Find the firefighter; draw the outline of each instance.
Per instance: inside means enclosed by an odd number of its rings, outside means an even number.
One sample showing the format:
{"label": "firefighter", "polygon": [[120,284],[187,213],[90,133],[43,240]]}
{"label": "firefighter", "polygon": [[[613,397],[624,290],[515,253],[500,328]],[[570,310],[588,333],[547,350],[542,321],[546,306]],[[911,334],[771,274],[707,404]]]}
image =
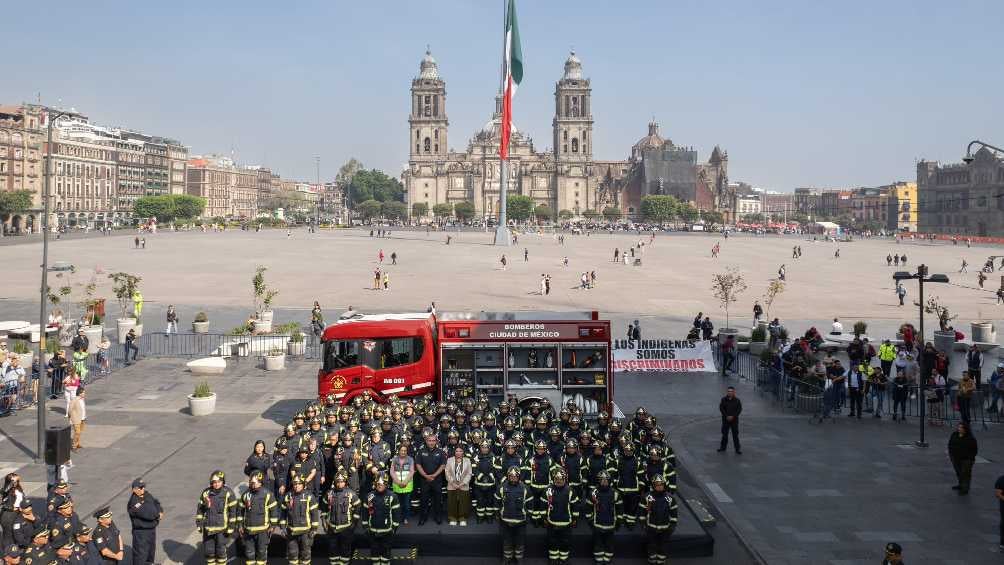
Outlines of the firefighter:
{"label": "firefighter", "polygon": [[255,471],[249,479],[249,488],[241,497],[238,506],[237,518],[245,557],[245,565],[264,565],[267,560],[267,553],[271,529],[278,524],[278,503],[271,492],[264,486],[262,473]]}
{"label": "firefighter", "polygon": [[555,461],[559,461],[565,452],[566,447],[566,443],[562,436],[563,436],[562,430],[557,426],[552,426],[549,431],[548,446],[548,450],[551,456]]}
{"label": "firefighter", "polygon": [[587,432],[582,425],[582,419],[580,415],[573,412],[569,419],[569,426],[564,435],[566,439],[572,439],[579,441],[580,436],[587,434]]}
{"label": "firefighter", "polygon": [[528,469],[525,461],[520,455],[518,451],[518,445],[515,440],[510,439],[505,442],[503,453],[495,458],[494,463],[494,467],[498,480],[502,481],[509,469],[514,467],[520,470],[520,480],[524,481],[528,480]]}
{"label": "firefighter", "polygon": [[567,474],[567,479],[569,486],[574,492],[577,498],[582,499],[583,490],[582,489],[585,477],[584,461],[576,442],[570,439],[566,442],[564,451],[561,455],[560,464]]}
{"label": "firefighter", "polygon": [[352,558],[354,533],[356,524],[359,520],[359,514],[361,503],[359,496],[347,486],[347,477],[339,472],[334,478],[333,487],[327,494],[327,524],[329,547],[329,561],[331,565],[349,565]]}
{"label": "firefighter", "polygon": [[671,493],[675,493],[677,489],[677,477],[675,468],[663,459],[662,450],[654,446],[649,449],[649,460],[644,464],[643,471],[644,484],[646,492],[651,490],[651,485],[652,479],[656,476],[661,476],[664,480],[667,488]]}
{"label": "firefighter", "polygon": [[515,565],[523,558],[525,543],[526,527],[529,516],[528,509],[532,500],[530,492],[522,480],[522,470],[516,466],[510,466],[506,472],[506,479],[496,492],[496,504],[499,513],[503,552],[503,560],[506,565]]}
{"label": "firefighter", "polygon": [[285,527],[287,543],[287,560],[292,565],[309,565],[311,561],[311,552],[315,531],[320,528],[319,507],[316,497],[305,488],[305,482],[302,477],[295,475],[291,481],[292,491],[286,494],[282,505],[284,516],[280,523]]}
{"label": "firefighter", "polygon": [[620,493],[611,486],[611,475],[607,470],[601,470],[597,476],[597,485],[591,488],[588,501],[589,521],[593,534],[593,552],[594,562],[598,564],[613,562],[613,537],[616,529],[618,528],[623,511]]}
{"label": "firefighter", "polygon": [[617,482],[617,489],[623,500],[624,511],[623,520],[628,529],[633,529],[637,520],[643,471],[640,462],[636,456],[633,444],[625,439],[622,443],[620,456],[616,458],[615,462]]}
{"label": "firefighter", "polygon": [[597,417],[597,426],[590,430],[590,435],[596,440],[605,442],[610,445],[608,436],[609,432],[610,418],[609,414],[605,411],[600,411]]}
{"label": "firefighter", "polygon": [[498,484],[496,472],[494,465],[495,461],[491,451],[491,444],[487,441],[482,441],[479,448],[479,452],[474,460],[473,469],[473,490],[476,520],[479,523],[492,521],[496,510],[494,502],[494,494]]}
{"label": "firefighter", "polygon": [[662,565],[666,563],[668,542],[677,524],[677,504],[673,496],[667,489],[667,481],[660,475],[655,475],[651,481],[651,490],[645,497],[643,518],[646,529],[646,535],[648,562],[653,565]]}
{"label": "firefighter", "polygon": [[567,475],[563,469],[558,468],[553,472],[552,483],[545,489],[545,513],[544,520],[547,530],[548,561],[552,565],[562,565],[567,564],[570,556],[571,532],[577,517],[576,509],[578,501],[567,483]]}
{"label": "firefighter", "polygon": [[371,439],[367,446],[365,446],[366,474],[367,480],[363,492],[369,492],[376,477],[385,474],[388,470],[390,460],[393,456],[390,445],[382,439],[382,432],[378,429],[373,429],[371,433]]}
{"label": "firefighter", "polygon": [[538,440],[535,445],[535,453],[529,460],[529,485],[533,500],[530,512],[534,521],[540,523],[544,516],[546,503],[545,492],[549,486],[551,474],[557,466],[547,451],[547,446],[545,440]]}
{"label": "firefighter", "polygon": [[[225,475],[220,469],[211,474],[208,487],[202,491],[197,505],[196,524],[202,533],[203,537],[204,554],[208,565],[225,565],[227,561],[227,552],[229,537],[233,535],[236,522],[236,515],[237,499],[232,490],[225,485]],[[99,537],[95,529],[95,537],[96,541]]]}
{"label": "firefighter", "polygon": [[306,485],[313,485],[318,473],[316,462],[311,456],[310,450],[308,445],[304,445],[298,449],[296,458],[292,463],[289,470],[290,480],[290,487],[293,479],[298,478]]}
{"label": "firefighter", "polygon": [[602,441],[597,440],[593,444],[592,452],[585,461],[584,466],[585,481],[589,488],[598,486],[599,474],[604,471],[610,474],[613,470],[613,466],[610,458],[606,451],[606,444]]}
{"label": "firefighter", "polygon": [[547,442],[549,439],[549,420],[546,414],[541,414],[536,417],[535,424],[535,428],[534,428],[531,436],[534,443],[541,440]]}
{"label": "firefighter", "polygon": [[636,410],[634,417],[626,426],[626,431],[632,441],[637,445],[643,431],[648,414],[645,408],[640,406]]}
{"label": "firefighter", "polygon": [[387,482],[383,475],[379,475],[374,482],[374,490],[367,496],[367,510],[368,514],[365,526],[370,538],[371,563],[375,565],[389,565],[391,558],[391,537],[396,531],[399,524],[399,514],[400,510],[397,497],[387,490]]}

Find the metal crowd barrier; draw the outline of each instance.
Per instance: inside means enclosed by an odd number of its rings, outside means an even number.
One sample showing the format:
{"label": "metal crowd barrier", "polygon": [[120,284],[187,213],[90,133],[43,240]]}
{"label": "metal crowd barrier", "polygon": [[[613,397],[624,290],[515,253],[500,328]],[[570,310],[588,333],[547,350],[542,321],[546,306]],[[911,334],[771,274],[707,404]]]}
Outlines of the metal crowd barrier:
{"label": "metal crowd barrier", "polygon": [[[289,334],[271,334],[249,335],[174,333],[153,332],[144,334],[136,340],[139,357],[209,357],[213,356],[232,357],[238,360],[243,357],[261,358],[277,350],[291,356],[314,360],[320,358],[321,345],[319,339],[312,334],[305,334],[301,342],[291,342]],[[124,352],[126,346],[118,345],[119,349]]]}

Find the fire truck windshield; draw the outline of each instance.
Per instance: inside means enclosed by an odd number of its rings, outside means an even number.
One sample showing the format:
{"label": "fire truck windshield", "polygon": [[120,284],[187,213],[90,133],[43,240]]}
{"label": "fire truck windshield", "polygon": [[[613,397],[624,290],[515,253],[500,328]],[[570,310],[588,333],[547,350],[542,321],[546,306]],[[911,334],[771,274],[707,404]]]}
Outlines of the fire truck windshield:
{"label": "fire truck windshield", "polygon": [[375,370],[390,368],[417,362],[421,359],[424,352],[424,344],[420,338],[404,337],[406,338],[390,338],[343,340],[333,340],[325,343],[323,371],[328,371],[359,366],[365,366]]}

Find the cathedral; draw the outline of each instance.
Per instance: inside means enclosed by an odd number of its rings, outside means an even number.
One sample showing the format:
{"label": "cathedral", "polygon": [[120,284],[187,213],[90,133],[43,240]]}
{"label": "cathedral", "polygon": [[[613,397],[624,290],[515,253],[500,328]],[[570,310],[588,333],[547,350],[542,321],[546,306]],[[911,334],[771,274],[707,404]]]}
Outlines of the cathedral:
{"label": "cathedral", "polygon": [[[635,144],[628,160],[602,161],[593,159],[592,89],[588,78],[583,78],[581,62],[573,51],[565,61],[563,77],[555,85],[551,152],[537,152],[531,138],[513,126],[510,145],[508,193],[530,196],[538,205],[544,204],[555,214],[566,210],[577,217],[589,210],[599,212],[609,207],[619,208],[630,218],[639,212],[641,198],[649,194],[672,195],[703,210],[720,210],[729,218],[736,196],[728,194],[727,154],[716,147],[708,163],[698,163],[696,150],[676,146],[659,135],[657,123],[649,123],[649,133]],[[465,151],[457,152],[449,149],[446,85],[431,54],[428,50],[421,62],[419,75],[412,80],[408,169],[402,175],[409,204],[426,203],[430,214],[436,204],[469,201],[475,205],[477,217],[497,216],[499,203],[501,96],[496,96],[495,111],[491,119],[469,140]]]}

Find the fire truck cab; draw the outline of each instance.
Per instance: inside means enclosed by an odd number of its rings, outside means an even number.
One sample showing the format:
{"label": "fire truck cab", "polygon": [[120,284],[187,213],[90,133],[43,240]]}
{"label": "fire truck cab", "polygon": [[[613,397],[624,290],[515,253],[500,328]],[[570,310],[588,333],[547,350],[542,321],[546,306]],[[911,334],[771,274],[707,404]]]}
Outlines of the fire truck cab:
{"label": "fire truck cab", "polygon": [[323,362],[318,374],[318,394],[322,397],[332,393],[342,404],[366,392],[382,402],[392,395],[406,397],[431,393],[440,400],[487,396],[493,404],[514,396],[520,403],[547,398],[556,407],[572,400],[589,416],[612,408],[613,394],[610,322],[598,319],[597,312],[555,313],[535,312],[470,313],[358,315],[327,327],[322,336]]}

